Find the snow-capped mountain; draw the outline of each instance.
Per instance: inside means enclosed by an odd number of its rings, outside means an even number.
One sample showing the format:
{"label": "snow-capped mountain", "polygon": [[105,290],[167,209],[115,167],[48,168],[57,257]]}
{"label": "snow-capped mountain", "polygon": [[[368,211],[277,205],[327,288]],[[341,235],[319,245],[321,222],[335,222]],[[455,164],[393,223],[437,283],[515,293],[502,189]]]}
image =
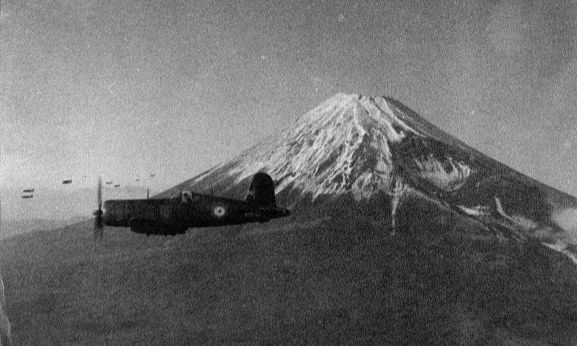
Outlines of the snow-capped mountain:
{"label": "snow-capped mountain", "polygon": [[520,241],[532,238],[537,239],[547,246],[568,256],[577,264],[577,199],[531,179],[486,156],[439,129],[393,98],[338,94],[298,119],[294,127],[247,150],[231,161],[215,167],[165,192],[164,196],[173,194],[175,190],[188,189],[205,192],[212,188],[219,193],[240,193],[238,187],[245,189],[252,175],[260,171],[268,172],[277,183],[276,194],[287,197],[282,202],[298,208],[299,202],[350,195],[357,201],[370,199],[380,193],[390,197],[391,204],[386,212],[391,214],[391,225],[394,229],[397,208],[406,196],[418,196],[432,200],[464,216],[481,221],[489,229]]}
{"label": "snow-capped mountain", "polygon": [[229,163],[225,163],[201,174],[180,186],[193,186],[198,183],[210,180],[213,185],[229,177],[234,177],[234,184],[239,183],[261,170],[269,173],[277,182],[276,190],[277,194],[291,190],[299,191],[299,198],[309,197],[313,200],[322,195],[335,195],[352,192],[357,199],[369,197],[380,191],[388,190],[394,165],[390,148],[391,144],[398,143],[413,130],[395,115],[384,98],[373,99],[357,95],[337,94],[297,120],[295,126],[290,130],[279,136],[270,137],[263,142],[247,150]]}

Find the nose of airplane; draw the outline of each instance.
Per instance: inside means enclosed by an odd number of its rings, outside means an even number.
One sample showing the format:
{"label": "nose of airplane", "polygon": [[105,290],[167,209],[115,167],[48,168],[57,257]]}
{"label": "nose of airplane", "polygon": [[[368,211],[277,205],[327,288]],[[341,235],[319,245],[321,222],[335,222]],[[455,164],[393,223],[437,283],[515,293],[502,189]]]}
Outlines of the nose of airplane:
{"label": "nose of airplane", "polygon": [[109,212],[110,206],[110,205],[109,201],[105,201],[103,204],[102,209],[102,217],[104,224],[108,225],[110,220],[111,213]]}
{"label": "nose of airplane", "polygon": [[115,201],[110,200],[103,202],[102,213],[102,218],[105,225],[112,226],[116,226],[120,225],[121,221],[120,219],[122,215],[121,211],[118,211],[119,207]]}
{"label": "nose of airplane", "polygon": [[128,227],[131,216],[134,212],[132,205],[135,201],[127,200],[108,200],[103,203],[103,220],[104,224],[109,226],[124,227]]}

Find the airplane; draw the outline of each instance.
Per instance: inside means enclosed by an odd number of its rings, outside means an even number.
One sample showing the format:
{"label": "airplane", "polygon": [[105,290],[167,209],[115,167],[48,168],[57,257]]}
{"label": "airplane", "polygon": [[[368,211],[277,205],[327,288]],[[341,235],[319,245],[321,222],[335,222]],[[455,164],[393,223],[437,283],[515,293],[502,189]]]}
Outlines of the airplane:
{"label": "airplane", "polygon": [[98,179],[97,196],[98,209],[94,213],[94,238],[102,238],[103,226],[128,227],[134,232],[149,235],[173,235],[185,233],[189,228],[200,227],[215,227],[256,222],[264,223],[276,218],[290,216],[290,210],[276,206],[273,180],[267,173],[259,172],[254,175],[245,201],[196,193],[189,191],[180,191],[171,198],[108,200],[102,203],[102,181]]}
{"label": "airplane", "polygon": [[68,180],[64,180],[63,179],[62,184],[66,185],[67,184],[71,184],[72,182],[72,180],[70,179],[66,179]]}
{"label": "airplane", "polygon": [[33,198],[33,195],[22,195],[21,198],[24,199],[28,199]]}
{"label": "airplane", "polygon": [[31,193],[35,192],[35,189],[33,188],[27,188],[29,189],[25,189],[24,188],[23,193]]}

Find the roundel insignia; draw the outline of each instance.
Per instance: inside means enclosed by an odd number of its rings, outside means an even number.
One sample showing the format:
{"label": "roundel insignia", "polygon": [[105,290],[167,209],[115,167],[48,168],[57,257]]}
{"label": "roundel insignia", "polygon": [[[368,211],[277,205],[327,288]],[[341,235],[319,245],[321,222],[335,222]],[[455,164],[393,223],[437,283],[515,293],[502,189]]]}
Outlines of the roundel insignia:
{"label": "roundel insignia", "polygon": [[213,212],[214,216],[218,217],[219,218],[223,217],[226,213],[226,210],[224,206],[218,205],[214,207]]}

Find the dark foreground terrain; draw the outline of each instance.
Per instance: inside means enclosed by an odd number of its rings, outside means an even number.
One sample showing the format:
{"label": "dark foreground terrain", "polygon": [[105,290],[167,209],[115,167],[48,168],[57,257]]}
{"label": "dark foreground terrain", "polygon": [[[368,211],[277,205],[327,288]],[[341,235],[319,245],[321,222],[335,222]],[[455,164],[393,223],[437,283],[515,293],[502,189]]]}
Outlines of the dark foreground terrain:
{"label": "dark foreground terrain", "polygon": [[211,343],[257,343],[262,344],[343,343],[410,344],[577,345],[577,271],[570,260],[536,243],[515,244],[481,231],[477,224],[413,199],[404,204],[400,212],[402,219],[399,232],[391,236],[385,222],[372,222],[351,215],[356,212],[333,210],[323,218],[307,218],[297,215],[287,219],[235,228],[192,230],[188,234],[174,237],[147,237],[131,233],[125,229],[105,229],[104,241],[94,248],[90,223],[75,225],[58,231],[30,233],[0,241],[0,257],[8,301],[7,312],[12,322],[14,345],[69,344],[132,344],[139,343],[165,345]]}

